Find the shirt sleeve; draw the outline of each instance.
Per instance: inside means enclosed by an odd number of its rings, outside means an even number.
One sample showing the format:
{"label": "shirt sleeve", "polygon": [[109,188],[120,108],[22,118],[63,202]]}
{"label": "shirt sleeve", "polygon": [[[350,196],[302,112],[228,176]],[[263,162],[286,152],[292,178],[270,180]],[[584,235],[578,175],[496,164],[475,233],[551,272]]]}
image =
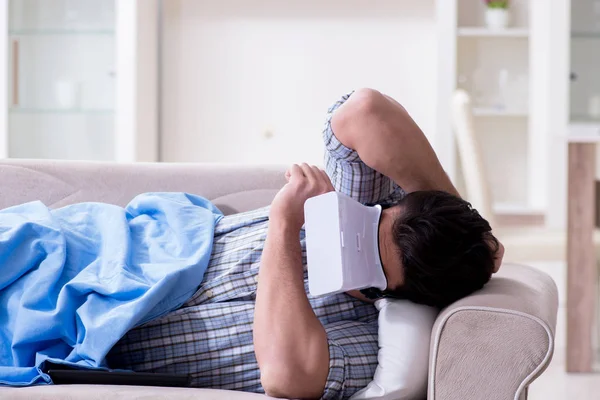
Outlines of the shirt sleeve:
{"label": "shirt sleeve", "polygon": [[337,138],[331,127],[331,120],[336,110],[349,99],[352,93],[343,96],[328,109],[325,124],[323,131],[323,136],[325,147],[325,156],[324,160],[326,171],[330,178],[336,191],[343,193],[364,204],[392,204],[398,201],[405,195],[404,191],[389,178],[370,168],[361,160],[357,152],[343,145]]}
{"label": "shirt sleeve", "polygon": [[347,399],[359,390],[365,387],[372,381],[375,370],[377,366],[378,340],[377,332],[378,328],[377,320],[371,322],[343,321],[325,326],[329,344],[329,372],[322,400],[341,399]]}

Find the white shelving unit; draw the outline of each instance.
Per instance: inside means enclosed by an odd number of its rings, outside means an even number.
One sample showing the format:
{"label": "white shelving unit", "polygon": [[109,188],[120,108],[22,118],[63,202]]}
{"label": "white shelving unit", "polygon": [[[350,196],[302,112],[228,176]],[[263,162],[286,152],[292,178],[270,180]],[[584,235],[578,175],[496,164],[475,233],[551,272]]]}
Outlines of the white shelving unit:
{"label": "white shelving unit", "polygon": [[[565,134],[565,109],[568,102],[565,84],[568,68],[564,62],[567,36],[564,11],[570,0],[559,0],[540,6],[533,0],[514,0],[510,2],[511,24],[504,30],[489,30],[485,24],[485,4],[479,0],[437,0],[439,61],[444,67],[438,72],[439,122],[436,149],[450,176],[456,181],[460,173],[458,166],[450,113],[448,105],[454,91],[459,87],[470,93],[474,104],[475,129],[480,136],[496,213],[502,215],[546,215],[546,223],[553,226],[564,224],[563,211],[549,219],[548,215],[564,205],[551,198],[563,195],[564,186],[561,181],[566,165],[564,159],[554,156],[564,150],[564,143],[554,139],[555,134]],[[547,85],[556,81],[558,85]]]}
{"label": "white shelving unit", "polygon": [[123,1],[105,0],[72,0],[68,2],[61,0],[0,0],[0,32],[4,32],[4,40],[0,41],[0,91],[4,93],[0,98],[0,157],[74,159],[116,161],[123,162],[156,160],[158,151],[156,107],[157,76],[156,72],[158,36],[157,23],[158,2],[142,0]]}

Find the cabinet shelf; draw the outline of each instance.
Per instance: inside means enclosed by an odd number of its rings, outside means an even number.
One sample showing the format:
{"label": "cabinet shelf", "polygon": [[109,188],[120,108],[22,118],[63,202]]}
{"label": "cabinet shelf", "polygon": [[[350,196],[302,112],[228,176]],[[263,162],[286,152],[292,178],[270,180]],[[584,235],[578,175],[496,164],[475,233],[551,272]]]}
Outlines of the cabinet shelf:
{"label": "cabinet shelf", "polygon": [[600,123],[600,116],[596,117],[584,114],[572,114],[571,113],[570,118],[571,123]]}
{"label": "cabinet shelf", "polygon": [[578,31],[574,31],[572,32],[571,33],[571,38],[580,39],[599,39],[600,41],[600,32],[588,32]]}
{"label": "cabinet shelf", "polygon": [[458,28],[457,33],[459,37],[501,38],[528,38],[529,34],[529,30],[526,28],[510,28],[499,30],[493,30],[483,27],[461,27],[463,28]]}
{"label": "cabinet shelf", "polygon": [[523,118],[528,116],[528,111],[512,110],[505,110],[489,107],[474,107],[472,111],[474,116],[479,117],[510,117]]}
{"label": "cabinet shelf", "polygon": [[70,35],[75,36],[113,36],[115,33],[115,31],[110,29],[104,30],[95,30],[73,29],[72,30],[66,29],[12,29],[8,31],[10,35],[19,36],[49,36],[62,35],[66,36]]}
{"label": "cabinet shelf", "polygon": [[589,120],[584,122],[571,119],[569,125],[568,134],[562,138],[571,143],[596,143],[600,142],[600,119],[594,120]]}
{"label": "cabinet shelf", "polygon": [[71,114],[82,115],[110,115],[114,113],[114,110],[110,109],[64,109],[42,108],[18,108],[14,107],[10,109],[10,114],[46,114],[67,115]]}

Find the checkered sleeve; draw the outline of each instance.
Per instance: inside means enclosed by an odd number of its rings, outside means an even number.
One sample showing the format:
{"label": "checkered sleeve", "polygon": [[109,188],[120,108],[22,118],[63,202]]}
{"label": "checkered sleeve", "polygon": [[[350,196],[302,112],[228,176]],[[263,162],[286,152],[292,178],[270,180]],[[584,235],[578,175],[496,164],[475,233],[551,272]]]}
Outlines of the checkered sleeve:
{"label": "checkered sleeve", "polygon": [[363,204],[376,204],[395,203],[404,196],[403,190],[389,178],[367,166],[360,158],[356,151],[347,147],[338,140],[333,131],[331,124],[331,120],[336,110],[349,99],[352,93],[343,96],[328,109],[323,134],[325,149],[325,167],[336,191],[343,193],[352,197]]}
{"label": "checkered sleeve", "polygon": [[377,364],[378,342],[377,330],[378,326],[376,320],[372,322],[342,321],[325,326],[329,343],[329,356],[330,360],[329,373],[322,399],[326,400],[335,399],[346,399],[369,384],[373,378]]}

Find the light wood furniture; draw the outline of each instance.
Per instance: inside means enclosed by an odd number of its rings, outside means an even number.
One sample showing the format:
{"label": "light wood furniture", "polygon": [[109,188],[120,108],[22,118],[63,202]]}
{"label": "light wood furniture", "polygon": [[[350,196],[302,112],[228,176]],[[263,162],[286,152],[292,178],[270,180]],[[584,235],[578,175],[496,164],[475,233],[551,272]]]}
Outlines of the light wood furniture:
{"label": "light wood furniture", "polygon": [[600,135],[569,136],[568,163],[568,201],[567,280],[567,372],[592,372],[594,360],[594,351],[592,343],[592,337],[594,326],[594,309],[598,294],[596,289],[597,277],[597,263],[593,235],[595,227],[595,184],[596,144],[600,139]]}

